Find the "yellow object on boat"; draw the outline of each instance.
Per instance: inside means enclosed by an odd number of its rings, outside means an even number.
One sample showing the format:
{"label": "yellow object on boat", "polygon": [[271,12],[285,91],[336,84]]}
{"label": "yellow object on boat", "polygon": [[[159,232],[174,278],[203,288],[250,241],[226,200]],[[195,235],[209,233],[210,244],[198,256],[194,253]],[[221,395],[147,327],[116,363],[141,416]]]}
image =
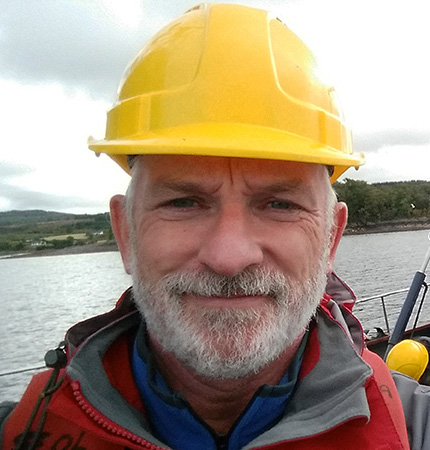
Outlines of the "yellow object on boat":
{"label": "yellow object on boat", "polygon": [[389,368],[407,375],[419,381],[424,372],[427,367],[429,360],[429,353],[424,345],[416,341],[408,339],[401,341],[394,346],[388,354],[386,362]]}

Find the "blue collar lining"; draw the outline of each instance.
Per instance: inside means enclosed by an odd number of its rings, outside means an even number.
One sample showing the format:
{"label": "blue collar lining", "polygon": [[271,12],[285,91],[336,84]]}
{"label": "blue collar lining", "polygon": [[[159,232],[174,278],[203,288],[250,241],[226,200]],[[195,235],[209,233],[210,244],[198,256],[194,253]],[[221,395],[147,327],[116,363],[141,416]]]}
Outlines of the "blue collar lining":
{"label": "blue collar lining", "polygon": [[169,388],[161,374],[156,368],[154,361],[146,342],[146,328],[142,326],[137,335],[134,346],[132,360],[133,375],[138,389],[146,407],[153,433],[161,440],[171,447],[180,450],[200,450],[204,448],[208,450],[216,450],[218,439],[228,443],[227,450],[238,450],[258,436],[276,424],[281,418],[288,402],[295,387],[308,336],[307,332],[291,364],[277,386],[261,385],[244,411],[230,431],[227,436],[219,436],[197,416],[181,393],[175,393]]}

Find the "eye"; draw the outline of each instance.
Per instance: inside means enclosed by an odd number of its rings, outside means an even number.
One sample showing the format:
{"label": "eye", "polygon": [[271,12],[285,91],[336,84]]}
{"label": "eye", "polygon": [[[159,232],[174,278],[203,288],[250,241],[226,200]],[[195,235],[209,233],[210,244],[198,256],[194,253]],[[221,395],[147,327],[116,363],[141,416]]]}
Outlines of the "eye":
{"label": "eye", "polygon": [[274,209],[281,209],[285,210],[286,209],[290,209],[292,206],[290,202],[278,200],[274,200],[269,202],[269,206]]}
{"label": "eye", "polygon": [[189,198],[179,198],[173,200],[169,202],[169,205],[174,207],[177,208],[190,208],[196,206],[197,203],[195,199]]}

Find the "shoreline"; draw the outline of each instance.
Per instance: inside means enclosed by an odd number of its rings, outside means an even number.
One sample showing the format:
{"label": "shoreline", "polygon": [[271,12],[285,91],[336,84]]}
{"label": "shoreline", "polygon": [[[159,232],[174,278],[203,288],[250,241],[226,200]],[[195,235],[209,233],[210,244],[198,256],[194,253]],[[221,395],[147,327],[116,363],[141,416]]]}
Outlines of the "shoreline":
{"label": "shoreline", "polygon": [[406,223],[389,223],[377,225],[370,225],[366,227],[350,227],[346,228],[343,235],[353,235],[370,234],[387,233],[394,232],[411,231],[415,231],[430,230],[430,222],[417,222],[413,223],[410,222]]}
{"label": "shoreline", "polygon": [[61,249],[54,249],[32,250],[25,252],[19,252],[0,255],[0,259],[12,259],[33,257],[52,256],[69,255],[95,253],[109,252],[114,251],[118,251],[118,247],[115,241],[110,242],[98,244],[97,243],[93,244],[77,245],[72,246]]}
{"label": "shoreline", "polygon": [[[92,253],[98,253],[114,251],[119,251],[115,241],[109,241],[111,242],[77,245],[60,249],[54,249],[32,250],[25,252],[20,252],[0,254],[0,259],[10,259],[34,257],[68,255]],[[413,231],[430,230],[430,223],[397,223],[395,224],[388,224],[363,227],[349,227],[344,231],[344,236],[355,235],[371,234],[386,233],[408,231]]]}

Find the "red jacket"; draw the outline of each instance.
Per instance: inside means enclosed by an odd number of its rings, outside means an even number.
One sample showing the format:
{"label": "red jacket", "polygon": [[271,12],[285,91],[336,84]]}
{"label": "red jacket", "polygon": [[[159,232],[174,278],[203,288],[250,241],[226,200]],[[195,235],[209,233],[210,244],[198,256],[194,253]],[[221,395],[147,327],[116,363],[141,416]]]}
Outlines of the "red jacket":
{"label": "red jacket", "polygon": [[[357,322],[340,301],[341,305],[326,297],[310,334],[295,393],[279,423],[249,444],[247,449],[300,450],[304,449],[321,450],[397,450],[409,448],[402,407],[392,378],[384,363],[378,356],[364,349],[362,335]],[[67,367],[64,381],[53,395],[48,405],[46,419],[36,448],[77,450],[92,449],[148,449],[168,448],[151,435],[145,417],[145,409],[132,377],[130,361],[130,348],[140,317],[130,306],[129,294],[126,293],[116,310],[74,327],[68,334],[69,350],[74,353]],[[2,449],[13,449],[26,424],[39,394],[50,375],[45,372],[34,377],[22,399],[5,424]],[[31,429],[35,431],[40,421],[40,409]]]}

